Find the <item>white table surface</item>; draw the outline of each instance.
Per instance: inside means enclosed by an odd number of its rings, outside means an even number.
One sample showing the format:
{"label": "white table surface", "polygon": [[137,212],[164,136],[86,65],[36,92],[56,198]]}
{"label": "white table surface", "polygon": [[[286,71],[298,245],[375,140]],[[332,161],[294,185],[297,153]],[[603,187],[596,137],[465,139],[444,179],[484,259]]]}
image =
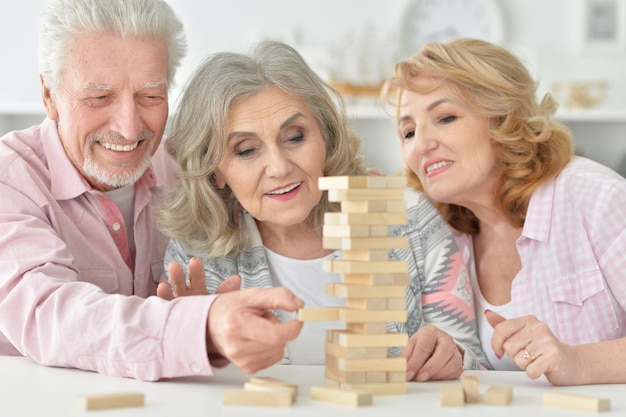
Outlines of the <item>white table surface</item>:
{"label": "white table surface", "polygon": [[[490,406],[482,404],[467,404],[463,407],[441,407],[439,401],[439,388],[444,384],[460,384],[460,380],[443,382],[409,383],[407,395],[375,396],[372,406],[352,407],[311,400],[310,386],[324,384],[324,368],[320,366],[277,365],[255,375],[260,376],[271,376],[299,384],[299,395],[293,407],[260,407],[226,406],[221,404],[222,389],[243,389],[243,383],[251,378],[232,366],[218,371],[214,377],[189,377],[157,382],[141,382],[137,380],[105,376],[86,371],[45,367],[21,357],[0,357],[0,417],[103,416],[147,416],[156,417],[213,416],[260,417],[301,416],[346,417],[355,415],[362,416],[390,417],[409,416],[413,417],[430,416],[490,416],[523,417],[589,415],[595,414],[541,406],[542,392],[550,390],[611,398],[611,411],[599,414],[605,416],[626,416],[626,384],[594,385],[571,387],[553,387],[544,378],[532,382],[523,372],[479,371],[470,372],[479,378],[481,395],[491,385],[513,385],[513,401],[507,406]],[[146,406],[92,411],[81,411],[75,408],[74,401],[77,395],[108,393],[122,391],[140,391],[145,393]]]}

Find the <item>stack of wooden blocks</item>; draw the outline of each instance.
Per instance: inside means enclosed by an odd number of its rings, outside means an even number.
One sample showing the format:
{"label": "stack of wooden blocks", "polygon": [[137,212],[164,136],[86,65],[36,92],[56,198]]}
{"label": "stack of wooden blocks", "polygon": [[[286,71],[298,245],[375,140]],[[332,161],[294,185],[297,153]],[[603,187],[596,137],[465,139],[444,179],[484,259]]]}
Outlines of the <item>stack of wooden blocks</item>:
{"label": "stack of wooden blocks", "polygon": [[[406,224],[406,206],[404,198],[405,177],[363,176],[344,176],[340,177],[323,177],[319,179],[319,189],[328,190],[328,200],[341,203],[341,212],[325,214],[323,234],[324,248],[343,250],[342,260],[326,261],[323,270],[342,274],[342,284],[329,284],[326,290],[328,294],[345,298],[345,308],[302,309],[299,313],[300,320],[339,320],[345,323],[345,329],[328,330],[325,346],[326,361],[325,372],[327,384],[341,389],[366,391],[376,395],[406,394],[406,358],[389,356],[388,348],[406,346],[408,339],[406,334],[387,332],[387,322],[405,322],[407,318],[405,290],[410,280],[407,261],[389,260],[388,249],[408,247],[407,238],[388,236],[388,225]],[[314,386],[312,393],[314,400],[316,391]]]}

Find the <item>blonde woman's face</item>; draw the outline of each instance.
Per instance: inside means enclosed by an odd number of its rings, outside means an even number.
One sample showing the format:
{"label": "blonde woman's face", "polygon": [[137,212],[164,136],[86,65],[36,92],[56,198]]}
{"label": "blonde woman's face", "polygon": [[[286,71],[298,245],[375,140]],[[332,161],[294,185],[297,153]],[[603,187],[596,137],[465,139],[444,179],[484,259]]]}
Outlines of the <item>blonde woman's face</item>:
{"label": "blonde woman's face", "polygon": [[[494,151],[489,138],[489,119],[475,114],[452,95],[445,85],[425,94],[404,90],[401,96],[399,110],[398,127],[401,140],[403,157],[407,165],[419,178],[427,194],[435,201],[458,205],[471,208],[478,204],[491,204],[493,186],[501,171],[496,167]],[[416,85],[430,85],[436,81],[433,77],[419,76],[413,80]]]}
{"label": "blonde woman's face", "polygon": [[322,194],[318,188],[318,178],[322,176],[326,158],[325,141],[317,119],[310,111],[302,99],[289,95],[274,86],[233,106],[229,112],[227,126],[228,141],[225,155],[219,165],[215,177],[218,187],[228,185],[242,206],[258,221],[264,222],[266,226],[291,226],[301,224],[320,201]]}

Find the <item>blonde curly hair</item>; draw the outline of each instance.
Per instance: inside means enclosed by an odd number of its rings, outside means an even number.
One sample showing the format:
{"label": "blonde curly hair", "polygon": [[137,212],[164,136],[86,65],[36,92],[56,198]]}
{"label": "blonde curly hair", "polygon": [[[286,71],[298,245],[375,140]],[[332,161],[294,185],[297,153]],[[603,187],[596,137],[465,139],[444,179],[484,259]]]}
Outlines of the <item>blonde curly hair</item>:
{"label": "blonde curly hair", "polygon": [[[505,48],[477,39],[462,38],[445,43],[439,42],[427,43],[417,54],[395,64],[393,75],[385,82],[381,94],[386,104],[392,106],[392,113],[399,118],[400,98],[404,90],[422,93],[412,81],[415,77],[423,75],[435,77],[438,82],[428,88],[429,92],[443,84],[459,99],[477,114],[491,118],[490,135],[497,161],[502,173],[493,192],[493,201],[512,225],[522,228],[532,193],[540,185],[554,178],[570,160],[575,152],[571,133],[565,125],[553,119],[557,105],[549,93],[539,102],[536,97],[537,83],[520,60]],[[446,220],[456,230],[473,235],[479,233],[479,221],[469,209],[455,205],[434,202]],[[424,190],[419,178],[405,163],[405,173],[409,184],[420,191]]]}

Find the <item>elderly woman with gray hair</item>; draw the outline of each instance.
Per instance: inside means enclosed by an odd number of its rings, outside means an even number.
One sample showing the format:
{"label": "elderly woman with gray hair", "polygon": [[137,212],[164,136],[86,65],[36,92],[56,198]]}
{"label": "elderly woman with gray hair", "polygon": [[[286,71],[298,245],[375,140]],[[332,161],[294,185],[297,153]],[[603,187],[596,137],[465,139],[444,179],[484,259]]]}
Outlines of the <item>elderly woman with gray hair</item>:
{"label": "elderly woman with gray hair", "polygon": [[[266,42],[258,44],[250,55],[226,52],[212,55],[198,68],[186,86],[173,119],[167,147],[181,168],[181,186],[173,190],[169,203],[159,209],[161,229],[173,238],[167,251],[166,262],[174,262],[174,268],[188,267],[191,286],[206,278],[207,291],[213,291],[229,277],[235,275],[241,277],[241,288],[282,286],[291,290],[310,307],[336,306],[341,300],[325,294],[325,283],[340,282],[340,275],[322,270],[324,260],[340,258],[341,250],[324,249],[322,242],[323,214],[339,210],[338,203],[329,202],[326,195],[318,189],[318,178],[325,176],[348,176],[367,175],[360,149],[360,139],[348,127],[341,97],[314,72],[293,48],[279,42]],[[391,258],[407,260],[412,280],[406,294],[409,317],[407,323],[388,323],[389,330],[409,333],[409,343],[402,353],[408,360],[407,380],[448,379],[459,377],[464,367],[477,369],[485,360],[478,341],[471,292],[460,293],[455,289],[468,287],[467,275],[454,239],[438,212],[421,193],[407,191],[408,225],[391,228],[390,233],[408,237],[410,247],[391,251]],[[336,323],[306,322],[298,339],[288,342],[285,362],[297,364],[324,364],[324,330],[337,327]],[[170,276],[174,293],[189,294],[183,274],[183,280]],[[287,320],[295,314],[278,310],[279,319]],[[167,295],[169,288],[163,283],[159,293]]]}

